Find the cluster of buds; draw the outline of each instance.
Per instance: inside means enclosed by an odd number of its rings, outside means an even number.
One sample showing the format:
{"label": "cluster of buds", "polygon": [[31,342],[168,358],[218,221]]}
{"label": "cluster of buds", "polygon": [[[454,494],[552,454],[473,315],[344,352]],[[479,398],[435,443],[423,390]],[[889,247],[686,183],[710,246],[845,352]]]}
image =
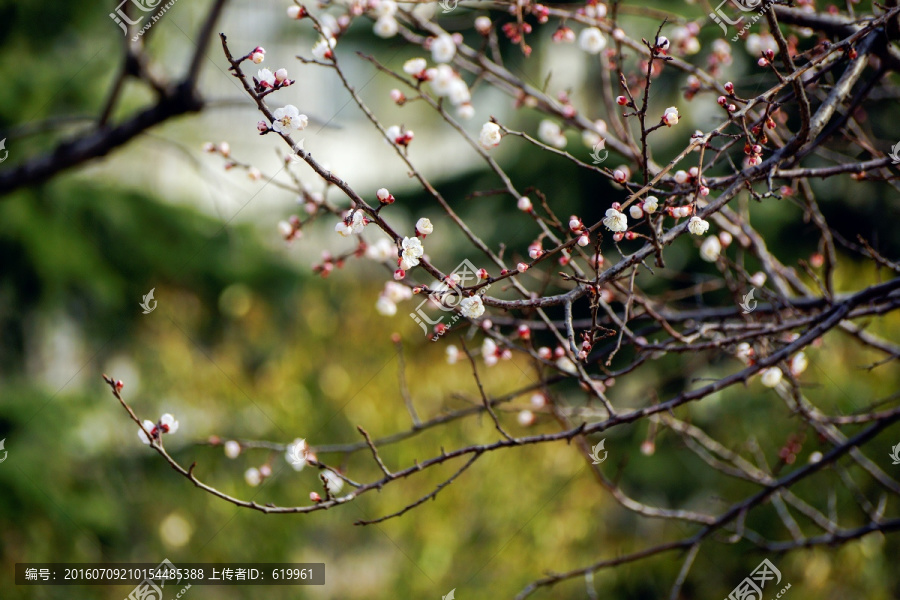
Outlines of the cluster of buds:
{"label": "cluster of buds", "polygon": [[289,242],[298,239],[302,236],[302,224],[299,218],[295,215],[292,215],[286,220],[279,221],[278,226],[279,232],[285,240]]}
{"label": "cluster of buds", "polygon": [[591,334],[587,332],[582,332],[582,339],[581,348],[577,355],[578,359],[581,361],[585,361],[587,358],[592,348],[592,338]]}
{"label": "cluster of buds", "polygon": [[731,65],[733,60],[731,52],[731,46],[723,39],[716,39],[712,44],[712,51],[708,58],[708,69],[713,76],[717,75],[723,67]]}
{"label": "cluster of buds", "polygon": [[[179,423],[170,413],[164,413],[156,423],[149,420],[143,420],[143,429],[138,429],[138,438],[145,444],[150,445],[152,439],[156,441],[160,441],[162,433],[175,433],[178,429]],[[114,384],[118,392],[124,384],[120,381],[116,381]],[[149,439],[147,433],[149,433]]]}
{"label": "cluster of buds", "polygon": [[510,360],[512,357],[512,351],[508,348],[503,348],[497,345],[495,341],[490,337],[486,337],[482,345],[481,350],[482,357],[486,366],[494,366],[501,360]]}
{"label": "cluster of buds", "polygon": [[692,204],[674,207],[666,207],[666,212],[670,217],[677,218],[685,218],[691,215],[694,211],[694,206]]}
{"label": "cluster of buds", "polygon": [[388,138],[394,143],[400,146],[407,147],[414,137],[414,134],[412,130],[408,130],[403,126],[398,126],[394,125],[389,127],[386,131]]}
{"label": "cluster of buds", "polygon": [[794,463],[798,453],[802,450],[802,445],[806,438],[805,434],[795,435],[797,434],[790,434],[786,443],[779,451],[779,458],[785,463],[789,465]]}
{"label": "cluster of buds", "polygon": [[[523,42],[524,36],[532,32],[532,26],[526,22],[522,22],[521,24],[514,22],[508,22],[502,26],[502,31],[513,44],[519,44]],[[523,51],[526,56],[529,56],[531,52],[531,47],[526,44],[523,44]],[[511,10],[515,8],[515,6],[511,6]]]}
{"label": "cluster of buds", "polygon": [[762,146],[758,143],[752,144],[748,142],[744,147],[744,153],[748,156],[747,161],[749,166],[755,166],[761,163]]}
{"label": "cluster of buds", "polygon": [[576,38],[574,31],[570,28],[562,24],[557,30],[555,30],[552,36],[552,41],[559,43],[573,43]]}
{"label": "cluster of buds", "polygon": [[269,69],[259,69],[256,77],[253,78],[257,93],[273,91],[292,85],[296,82],[288,78],[287,70],[284,68],[277,69],[273,74]]}
{"label": "cluster of buds", "polygon": [[203,143],[203,151],[209,153],[218,154],[225,158],[230,158],[230,143],[223,141],[218,144],[214,144],[210,142]]}
{"label": "cluster of buds", "polygon": [[245,482],[252,487],[257,487],[266,479],[272,475],[272,470],[270,464],[264,464],[259,467],[260,468],[252,467],[246,470],[244,474]]}
{"label": "cluster of buds", "polygon": [[723,95],[718,97],[717,102],[720,106],[724,107],[730,114],[738,109],[734,104],[729,102],[729,99]]}
{"label": "cluster of buds", "polygon": [[576,243],[580,246],[584,247],[590,244],[590,235],[588,230],[584,225],[580,218],[575,215],[570,216],[569,225],[570,231],[578,236]]}
{"label": "cluster of buds", "polygon": [[322,263],[313,265],[312,269],[313,273],[318,274],[325,278],[333,271],[335,267],[340,268],[344,267],[344,259],[334,257],[327,251],[322,251]]}
{"label": "cluster of buds", "polygon": [[539,24],[544,24],[548,22],[550,14],[549,8],[541,4],[536,3],[530,6],[530,10],[531,14],[535,16]]}
{"label": "cluster of buds", "polygon": [[775,54],[773,50],[770,48],[764,51],[763,54],[758,61],[758,66],[763,67],[767,66],[773,62]]}

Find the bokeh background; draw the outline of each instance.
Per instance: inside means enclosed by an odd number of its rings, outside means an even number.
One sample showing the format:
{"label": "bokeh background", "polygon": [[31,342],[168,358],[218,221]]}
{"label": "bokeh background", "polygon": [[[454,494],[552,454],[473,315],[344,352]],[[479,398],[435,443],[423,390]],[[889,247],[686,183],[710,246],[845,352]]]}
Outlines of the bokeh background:
{"label": "bokeh background", "polygon": [[[230,76],[217,39],[207,48],[200,89],[211,104],[203,114],[176,119],[141,136],[119,152],[0,199],[0,433],[9,455],[0,467],[0,598],[108,600],[126,597],[131,587],[16,587],[11,574],[15,562],[326,562],[326,587],[192,587],[187,598],[438,598],[454,587],[458,598],[509,598],[546,570],[562,571],[692,533],[687,525],[638,518],[621,508],[594,482],[574,448],[559,443],[488,454],[440,496],[401,518],[364,528],[353,522],[386,514],[423,495],[461,464],[448,464],[329,512],[272,517],[238,508],[197,490],[137,440],[136,428],[100,380],[103,372],[125,381],[124,395],[143,419],[173,412],[181,429],[165,443],[175,458],[224,492],[263,503],[304,504],[319,486],[313,468],[295,474],[280,454],[254,449],[233,460],[203,442],[211,436],[288,442],[302,436],[315,445],[358,441],[357,424],[379,437],[408,428],[392,334],[402,335],[409,390],[423,419],[480,402],[468,364],[445,364],[446,340],[427,342],[403,306],[392,319],[376,313],[375,302],[391,270],[353,259],[325,280],[311,272],[324,249],[336,254],[353,247],[323,222],[289,246],[277,235],[276,222],[302,210],[295,195],[267,181],[287,181],[278,140],[256,134],[257,113]],[[0,2],[0,129],[10,156],[0,169],[12,168],[90,126],[120,65],[121,33],[109,17],[113,2],[6,0]],[[314,121],[304,133],[305,147],[368,198],[384,185],[398,198],[388,217],[402,231],[425,215],[437,226],[426,247],[447,271],[462,259],[482,260],[408,176],[405,167],[362,117],[330,71],[298,63],[316,41],[309,23],[285,20],[286,2],[230,2],[219,25],[237,54],[262,44],[269,68],[285,66],[297,83],[271,102],[296,105]],[[474,151],[421,102],[398,108],[387,95],[395,83],[353,54],[359,49],[394,67],[421,53],[394,40],[379,40],[362,20],[341,39],[337,53],[354,85],[385,125],[403,123],[417,133],[409,154],[420,169],[485,241],[521,256],[536,232],[509,197],[471,193],[500,186]],[[648,503],[716,512],[753,488],[711,470],[670,434],[659,435],[652,457],[639,453],[648,423],[610,430],[606,468],[628,493]],[[882,600],[900,597],[896,538],[875,534],[836,549],[814,548],[772,558],[792,587],[788,597]],[[803,433],[774,394],[755,383],[710,398],[679,413],[739,449],[756,442],[772,464],[788,435]],[[834,334],[808,352],[807,393],[834,411],[851,412],[898,390],[896,361],[867,372],[859,368],[881,358]],[[516,139],[507,139],[495,155],[521,190],[537,185],[561,216],[576,213],[593,222],[622,191]],[[887,256],[897,257],[898,191],[887,185],[841,177],[813,184],[826,216],[848,240],[862,233]],[[510,69],[536,86],[569,91],[590,118],[603,118],[598,62],[573,46],[551,44],[549,30],[537,29],[531,61],[504,46]],[[698,378],[719,377],[739,367],[724,356],[677,355],[655,361],[610,393],[617,406],[636,406],[678,393]],[[765,557],[745,545],[709,545],[701,552],[682,595],[686,598],[722,598]],[[816,231],[793,202],[773,200],[752,206],[755,223],[776,255],[792,266],[817,250]],[[209,2],[181,0],[154,27],[149,49],[159,68],[175,77],[182,73]],[[683,75],[667,69],[653,88],[653,106],[678,105],[684,122],[653,136],[657,162],[669,161],[696,128],[709,128],[715,97],[682,100]],[[497,438],[491,420],[470,417],[382,449],[387,464],[397,469],[449,449]],[[680,569],[680,556],[667,555],[595,575],[601,598],[663,598]],[[696,243],[683,238],[667,252],[668,267],[642,283],[647,289],[683,289],[708,279],[710,293],[680,300],[686,306],[731,302],[715,284],[716,270],[698,259]],[[474,90],[475,118],[465,125],[474,136],[489,117],[535,134],[540,115],[481,85]],[[857,508],[836,472],[796,489],[823,511],[831,503],[851,520]],[[486,390],[501,395],[536,381],[532,365],[517,356],[485,374]],[[882,139],[900,140],[896,96],[867,103],[864,123]],[[726,76],[748,90],[769,87],[739,43]],[[258,182],[201,150],[205,141],[228,141],[235,159],[257,166],[265,176]],[[882,276],[857,258],[843,256],[836,281],[839,291]],[[379,476],[367,453],[319,456],[365,482]],[[147,88],[130,83],[113,119],[125,118],[153,99]],[[634,5],[622,21],[632,36],[652,37],[659,24]],[[872,457],[891,474],[887,453],[900,434],[895,426],[874,442]],[[761,510],[753,527],[769,536],[788,537],[771,508]],[[538,593],[537,598],[587,598],[583,580]],[[276,475],[256,489],[244,482],[245,469],[271,463]],[[440,22],[471,37],[473,11],[462,8]],[[500,413],[511,430],[521,433],[514,414],[529,401],[525,394]],[[880,320],[874,331],[897,340],[897,315]],[[586,161],[590,150],[570,131],[568,151]],[[701,32],[700,66],[718,29],[710,25]],[[145,316],[137,304],[152,287],[159,307]],[[304,165],[290,168],[315,191],[322,186]],[[826,447],[810,434],[798,460]],[[678,4],[683,16],[700,17],[704,7]],[[583,400],[577,387],[559,389],[574,405]],[[532,431],[552,431],[556,424],[541,416]]]}

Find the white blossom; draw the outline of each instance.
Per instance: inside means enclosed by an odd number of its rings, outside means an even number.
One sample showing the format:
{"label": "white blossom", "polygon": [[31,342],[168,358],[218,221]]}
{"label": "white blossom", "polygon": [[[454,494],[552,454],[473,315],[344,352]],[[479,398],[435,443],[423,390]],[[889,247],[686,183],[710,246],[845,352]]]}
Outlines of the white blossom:
{"label": "white blossom", "polygon": [[[156,429],[156,424],[149,420],[144,420],[142,424],[147,431],[153,436]],[[138,436],[142,443],[149,445],[150,441],[143,429],[138,429]]]}
{"label": "white blossom", "polygon": [[343,488],[344,482],[336,473],[328,469],[321,472],[321,476],[325,481],[325,486],[329,493],[336,496],[341,490]]}
{"label": "white blossom", "polygon": [[777,367],[771,367],[763,372],[760,380],[765,387],[772,388],[776,387],[782,378],[782,371]]}
{"label": "white blossom", "polygon": [[420,239],[416,237],[410,238],[405,236],[401,244],[401,259],[404,264],[400,266],[403,270],[407,270],[419,264],[419,260],[424,254],[424,249]]}
{"label": "white blossom", "polygon": [[581,31],[578,38],[578,44],[581,49],[591,54],[598,54],[606,47],[607,43],[605,36],[598,28],[590,27]]}
{"label": "white blossom", "polygon": [[387,239],[385,238],[381,238],[376,242],[366,247],[366,257],[379,262],[384,262],[396,256],[396,246]]}
{"label": "white blossom", "polygon": [[275,75],[268,69],[265,68],[258,71],[256,79],[262,86],[270,88],[274,87],[275,83]]}
{"label": "white blossom", "polygon": [[719,239],[715,236],[710,236],[704,240],[700,248],[700,256],[704,261],[711,262],[715,262],[721,253],[722,247]]}
{"label": "white blossom", "polygon": [[483,126],[479,138],[479,142],[483,148],[488,149],[494,148],[500,143],[501,139],[500,127],[495,123],[491,122],[486,122]]}
{"label": "white blossom", "polygon": [[238,442],[233,440],[230,440],[225,443],[224,448],[224,452],[226,456],[231,459],[237,458],[240,454],[241,450],[241,446]]}
{"label": "white blossom", "polygon": [[433,225],[429,219],[424,217],[417,220],[415,228],[418,234],[424,235],[428,235],[432,233],[434,229]]}
{"label": "white blossom", "polygon": [[477,295],[465,298],[460,301],[459,305],[460,311],[463,316],[471,319],[475,319],[481,316],[485,311],[485,310],[481,296]]}
{"label": "white blossom", "polygon": [[621,212],[615,209],[611,208],[606,211],[606,215],[602,223],[610,230],[616,232],[623,232],[627,230],[627,217]]}
{"label": "white blossom", "polygon": [[374,10],[376,16],[381,18],[386,17],[392,17],[397,11],[397,3],[393,0],[381,0],[375,3]]}
{"label": "white blossom", "polygon": [[295,130],[303,130],[308,124],[308,119],[306,115],[300,114],[297,108],[291,104],[277,109],[273,113],[274,118],[273,129],[277,132],[285,135],[289,135]]}
{"label": "white blossom", "polygon": [[418,57],[406,61],[403,66],[403,71],[410,75],[416,75],[424,71],[427,67],[427,63],[425,59],[420,57]]}
{"label": "white blossom", "polygon": [[379,37],[387,39],[395,36],[399,30],[399,26],[396,20],[393,16],[383,16],[376,21],[373,27],[373,32]]}
{"label": "white blossom", "polygon": [[561,149],[565,147],[566,143],[566,138],[558,124],[553,121],[545,119],[540,122],[538,133],[538,137],[547,144]]}
{"label": "white blossom", "polygon": [[455,345],[448,345],[445,351],[446,359],[448,364],[454,364],[457,362],[459,354],[459,350]]}
{"label": "white blossom", "polygon": [[308,449],[308,445],[305,439],[298,438],[286,447],[285,454],[286,461],[290,464],[295,471],[302,471],[306,465],[307,459],[309,455]]}
{"label": "white blossom", "polygon": [[651,214],[655,212],[658,208],[658,198],[654,196],[649,196],[642,202],[642,208],[645,213]]}
{"label": "white blossom", "polygon": [[662,118],[663,122],[668,126],[672,126],[677,124],[679,120],[679,115],[677,107],[672,106],[666,109]]}
{"label": "white blossom", "polygon": [[260,472],[256,467],[251,467],[245,472],[244,476],[246,483],[252,487],[258,486],[262,482],[262,477]]}
{"label": "white blossom", "polygon": [[313,56],[318,60],[323,60],[328,58],[336,44],[336,39],[332,37],[328,37],[327,39],[320,39],[315,45],[312,50]]}
{"label": "white blossom", "polygon": [[394,316],[397,312],[397,308],[396,303],[389,298],[381,294],[376,302],[375,308],[378,313],[384,316]]}
{"label": "white blossom", "polygon": [[431,41],[432,60],[436,63],[449,63],[454,58],[457,49],[456,44],[451,36],[447,34],[441,34]]}
{"label": "white blossom", "polygon": [[411,299],[413,294],[411,289],[407,286],[393,281],[389,281],[385,283],[385,288],[382,294],[393,302],[399,302]]}
{"label": "white blossom", "polygon": [[693,216],[688,223],[688,229],[692,234],[697,235],[703,235],[709,228],[709,223],[701,218],[697,216]]}
{"label": "white blossom", "polygon": [[803,373],[806,369],[808,365],[808,360],[804,352],[801,351],[792,357],[789,363],[791,373],[796,377]]}

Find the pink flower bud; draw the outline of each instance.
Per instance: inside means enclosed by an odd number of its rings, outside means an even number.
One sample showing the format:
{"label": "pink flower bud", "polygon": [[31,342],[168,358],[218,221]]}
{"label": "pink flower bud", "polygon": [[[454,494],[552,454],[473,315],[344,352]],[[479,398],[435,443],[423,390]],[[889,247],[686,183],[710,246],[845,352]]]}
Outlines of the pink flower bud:
{"label": "pink flower bud", "polygon": [[394,273],[394,279],[397,281],[403,280],[405,278],[406,274],[404,270],[402,269],[396,269]]}
{"label": "pink flower bud", "polygon": [[528,270],[529,266],[525,263],[521,262],[517,264],[517,270],[519,273],[523,273]]}
{"label": "pink flower bud", "polygon": [[524,196],[518,199],[517,205],[518,209],[525,212],[530,212],[533,210],[533,206],[529,198]]}
{"label": "pink flower bud", "polygon": [[616,98],[616,103],[621,106],[623,106],[627,105],[628,101],[626,97],[621,95]]}

